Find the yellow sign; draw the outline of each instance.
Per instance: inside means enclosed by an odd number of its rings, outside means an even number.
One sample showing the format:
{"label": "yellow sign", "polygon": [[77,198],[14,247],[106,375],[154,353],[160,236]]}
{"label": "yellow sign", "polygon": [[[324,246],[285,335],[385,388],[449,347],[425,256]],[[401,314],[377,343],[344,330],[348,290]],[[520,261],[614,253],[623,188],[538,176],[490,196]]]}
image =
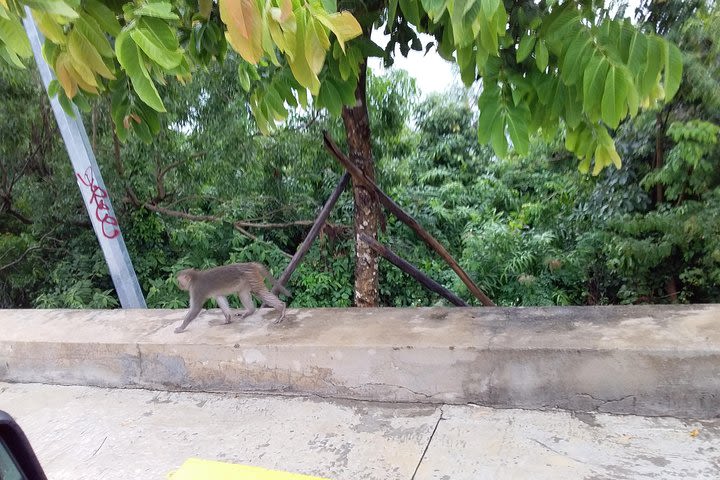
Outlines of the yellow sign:
{"label": "yellow sign", "polygon": [[171,472],[168,476],[168,480],[328,480],[323,478],[299,474],[270,470],[264,468],[244,465],[226,463],[193,458],[189,458],[176,472]]}

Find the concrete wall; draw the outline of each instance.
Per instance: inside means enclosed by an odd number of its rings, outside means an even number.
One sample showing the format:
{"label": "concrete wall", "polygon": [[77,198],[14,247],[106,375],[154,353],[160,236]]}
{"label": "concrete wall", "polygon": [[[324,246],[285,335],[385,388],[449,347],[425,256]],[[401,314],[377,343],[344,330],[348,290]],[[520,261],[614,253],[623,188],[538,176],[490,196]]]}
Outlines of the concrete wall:
{"label": "concrete wall", "polygon": [[223,316],[216,310],[204,311],[183,335],[172,333],[185,312],[181,310],[0,310],[0,381],[184,390],[282,393],[391,402],[476,403],[489,406],[540,409],[558,408],[585,411],[704,418],[720,416],[720,305],[671,306],[535,308],[310,309],[290,309],[284,323],[273,326],[274,311],[264,309],[249,318],[229,325],[218,325]]}

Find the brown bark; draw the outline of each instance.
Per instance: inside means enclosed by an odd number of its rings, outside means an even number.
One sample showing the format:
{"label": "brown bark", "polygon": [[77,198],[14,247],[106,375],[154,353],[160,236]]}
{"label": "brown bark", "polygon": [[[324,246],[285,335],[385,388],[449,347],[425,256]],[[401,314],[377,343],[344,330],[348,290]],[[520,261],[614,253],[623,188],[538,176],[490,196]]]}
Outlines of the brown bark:
{"label": "brown bark", "polygon": [[666,292],[672,303],[678,303],[678,293],[676,281],[674,277],[670,277],[667,282],[665,286]]}
{"label": "brown bark", "polygon": [[456,306],[468,306],[466,302],[452,292],[435,281],[410,263],[400,257],[389,248],[364,234],[360,234],[360,239],[364,242],[368,243],[373,249],[398,268],[405,273],[411,276],[422,285],[429,290],[438,294]]}
{"label": "brown bark", "polygon": [[[355,306],[360,307],[374,307],[379,305],[378,276],[378,267],[377,254],[367,243],[360,241],[359,236],[364,233],[373,239],[377,239],[379,219],[379,209],[372,190],[366,186],[353,181],[353,187],[354,205],[355,209],[354,218],[356,255],[355,276]],[[350,158],[354,165],[358,167],[368,178],[374,180],[374,163],[371,148],[369,119],[366,98],[366,60],[360,66],[360,72],[355,93],[356,103],[353,107],[344,107],[342,112]]]}

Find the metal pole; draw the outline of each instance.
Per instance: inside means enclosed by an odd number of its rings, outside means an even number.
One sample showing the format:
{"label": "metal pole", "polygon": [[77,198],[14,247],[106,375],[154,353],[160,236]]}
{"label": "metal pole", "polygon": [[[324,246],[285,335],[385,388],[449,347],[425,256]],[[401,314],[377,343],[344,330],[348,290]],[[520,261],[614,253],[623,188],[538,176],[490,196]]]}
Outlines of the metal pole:
{"label": "metal pole", "polygon": [[[51,106],[75,172],[75,178],[78,184],[94,230],[102,250],[122,308],[146,308],[146,304],[130,259],[104,183],[78,110],[73,104],[74,118],[67,114],[62,108],[57,98],[50,98]],[[23,21],[46,92],[51,81],[56,78],[43,57],[41,49],[44,39],[34,22],[30,10],[26,6],[26,15]]]}

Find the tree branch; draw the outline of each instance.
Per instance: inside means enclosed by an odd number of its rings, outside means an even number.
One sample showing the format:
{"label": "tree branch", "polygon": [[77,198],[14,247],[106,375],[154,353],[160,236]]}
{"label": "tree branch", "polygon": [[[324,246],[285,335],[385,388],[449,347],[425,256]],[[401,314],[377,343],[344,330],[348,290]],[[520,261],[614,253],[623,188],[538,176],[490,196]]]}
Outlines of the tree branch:
{"label": "tree branch", "polygon": [[12,209],[8,209],[7,212],[10,216],[11,215],[21,222],[27,225],[29,225],[33,224],[33,221],[27,217],[26,217],[20,213]]}
{"label": "tree branch", "polygon": [[9,268],[17,264],[22,261],[25,256],[30,252],[34,250],[40,249],[42,247],[40,244],[45,238],[49,236],[51,232],[48,232],[39,239],[37,244],[29,247],[17,258],[13,261],[7,264],[0,267],[0,272]]}
{"label": "tree branch", "polygon": [[[137,205],[149,210],[169,216],[193,221],[208,222],[220,222],[225,220],[223,218],[213,215],[202,215],[192,214],[180,211],[168,209],[148,202],[141,204]],[[291,226],[305,225],[309,225],[313,223],[312,221],[298,221],[294,222],[270,224],[261,224],[239,221],[231,222],[234,228],[243,235],[255,241],[268,243],[252,234],[242,227],[263,228],[283,228]],[[133,203],[138,200],[129,188],[127,189]],[[293,256],[281,250],[280,250],[283,255],[289,258]],[[350,228],[345,226],[338,226],[338,228]],[[132,200],[134,196],[135,200]]]}

